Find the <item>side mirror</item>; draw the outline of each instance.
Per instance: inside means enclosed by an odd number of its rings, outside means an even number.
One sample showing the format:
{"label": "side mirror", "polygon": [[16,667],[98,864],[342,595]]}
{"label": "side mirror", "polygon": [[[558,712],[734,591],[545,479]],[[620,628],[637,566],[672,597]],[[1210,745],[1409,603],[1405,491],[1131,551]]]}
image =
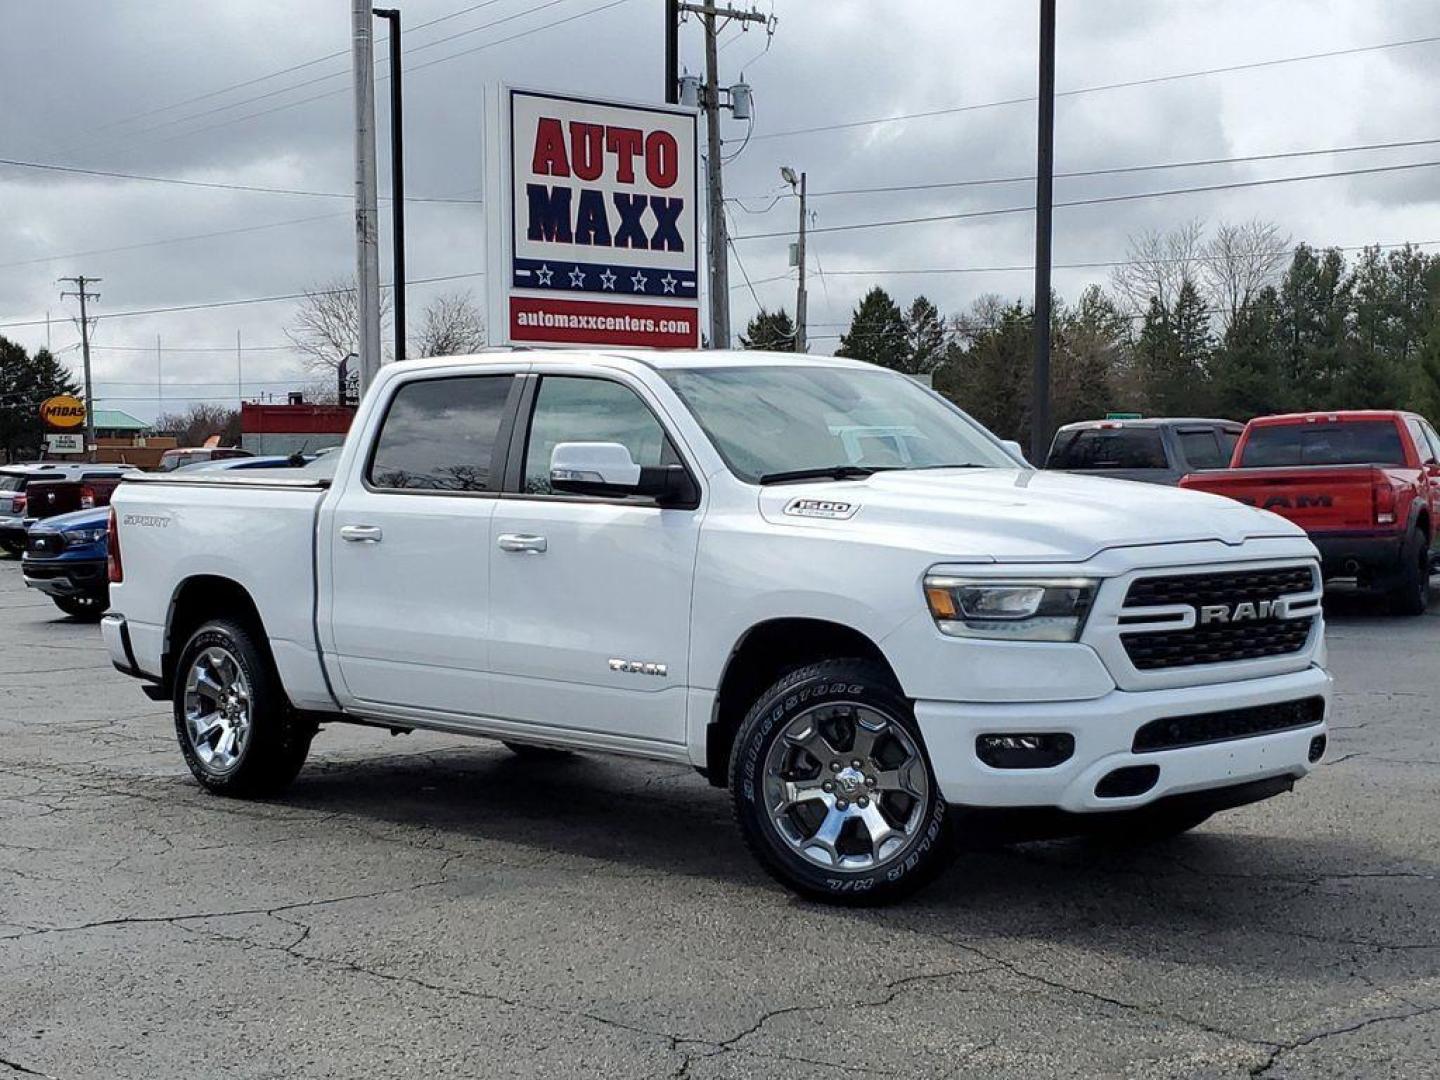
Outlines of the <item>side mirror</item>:
{"label": "side mirror", "polygon": [[1001,440],[1003,446],[1019,459],[1028,463],[1028,460],[1021,445],[1017,440]]}
{"label": "side mirror", "polygon": [[634,462],[627,447],[618,443],[596,442],[567,442],[557,444],[552,453],[550,469],[551,486],[556,492],[610,498],[637,496],[652,498],[661,506],[695,506],[698,502],[698,491],[686,470],[679,465],[642,468]]}

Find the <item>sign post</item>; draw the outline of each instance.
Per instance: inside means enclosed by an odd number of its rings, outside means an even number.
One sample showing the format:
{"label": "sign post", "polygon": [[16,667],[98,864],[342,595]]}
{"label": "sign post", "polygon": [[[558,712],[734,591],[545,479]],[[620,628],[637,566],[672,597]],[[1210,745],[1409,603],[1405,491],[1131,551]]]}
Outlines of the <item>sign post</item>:
{"label": "sign post", "polygon": [[695,112],[681,107],[610,102],[504,87],[491,114],[487,178],[490,229],[489,310],[492,343],[694,349],[699,346],[698,185]]}

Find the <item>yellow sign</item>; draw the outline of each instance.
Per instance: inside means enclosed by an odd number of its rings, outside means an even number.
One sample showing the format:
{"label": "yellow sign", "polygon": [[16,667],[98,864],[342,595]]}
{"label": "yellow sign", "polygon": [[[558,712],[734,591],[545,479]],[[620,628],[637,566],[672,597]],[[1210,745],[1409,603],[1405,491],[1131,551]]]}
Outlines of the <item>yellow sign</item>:
{"label": "yellow sign", "polygon": [[86,417],[85,406],[83,402],[70,395],[58,395],[45,400],[40,407],[40,415],[43,423],[49,428],[63,430],[79,428],[85,424]]}

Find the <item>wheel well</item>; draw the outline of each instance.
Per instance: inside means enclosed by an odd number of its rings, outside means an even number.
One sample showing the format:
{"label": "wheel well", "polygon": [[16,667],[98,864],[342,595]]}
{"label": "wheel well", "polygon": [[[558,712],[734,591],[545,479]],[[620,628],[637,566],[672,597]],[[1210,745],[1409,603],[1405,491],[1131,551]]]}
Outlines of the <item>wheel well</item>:
{"label": "wheel well", "polygon": [[1417,518],[1417,526],[1428,540],[1433,539],[1433,535],[1428,510],[1421,510]]}
{"label": "wheel well", "polygon": [[254,631],[258,642],[268,653],[268,643],[257,607],[245,588],[231,579],[210,575],[199,575],[185,580],[177,589],[171,602],[162,661],[162,682],[167,689],[173,686],[173,678],[180,653],[197,628],[212,618],[223,616],[240,620]]}
{"label": "wheel well", "polygon": [[747,631],[732,651],[721,679],[707,736],[705,775],[712,785],[724,787],[727,782],[728,763],[737,728],[759,695],[791,670],[822,660],[853,657],[870,660],[882,667],[898,688],[898,680],[883,653],[871,639],[853,628],[820,619],[788,618],[761,623]]}

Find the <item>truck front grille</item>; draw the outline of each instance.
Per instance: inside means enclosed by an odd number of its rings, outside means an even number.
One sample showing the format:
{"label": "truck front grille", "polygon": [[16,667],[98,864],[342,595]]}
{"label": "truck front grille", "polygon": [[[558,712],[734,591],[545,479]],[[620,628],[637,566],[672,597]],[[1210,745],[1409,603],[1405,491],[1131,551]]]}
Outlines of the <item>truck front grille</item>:
{"label": "truck front grille", "polygon": [[63,551],[65,546],[64,538],[56,533],[41,533],[32,531],[27,538],[26,550],[29,555],[40,557],[44,557],[56,555]]}
{"label": "truck front grille", "polygon": [[1246,738],[1320,724],[1324,717],[1324,700],[1318,696],[1267,705],[1153,720],[1140,727],[1134,736],[1132,750],[1137,753],[1167,750]]}
{"label": "truck front grille", "polygon": [[[1119,618],[1122,625],[1136,628],[1121,634],[1122,645],[1135,669],[1150,670],[1267,658],[1299,652],[1307,645],[1315,619],[1314,613],[1279,619],[1263,611],[1265,603],[1317,591],[1314,567],[1305,565],[1266,569],[1146,577],[1131,583]],[[1180,605],[1194,607],[1197,624],[1189,628],[1166,630],[1164,617],[1130,613],[1132,609]],[[1207,622],[1206,609],[1222,609],[1220,618]]]}

